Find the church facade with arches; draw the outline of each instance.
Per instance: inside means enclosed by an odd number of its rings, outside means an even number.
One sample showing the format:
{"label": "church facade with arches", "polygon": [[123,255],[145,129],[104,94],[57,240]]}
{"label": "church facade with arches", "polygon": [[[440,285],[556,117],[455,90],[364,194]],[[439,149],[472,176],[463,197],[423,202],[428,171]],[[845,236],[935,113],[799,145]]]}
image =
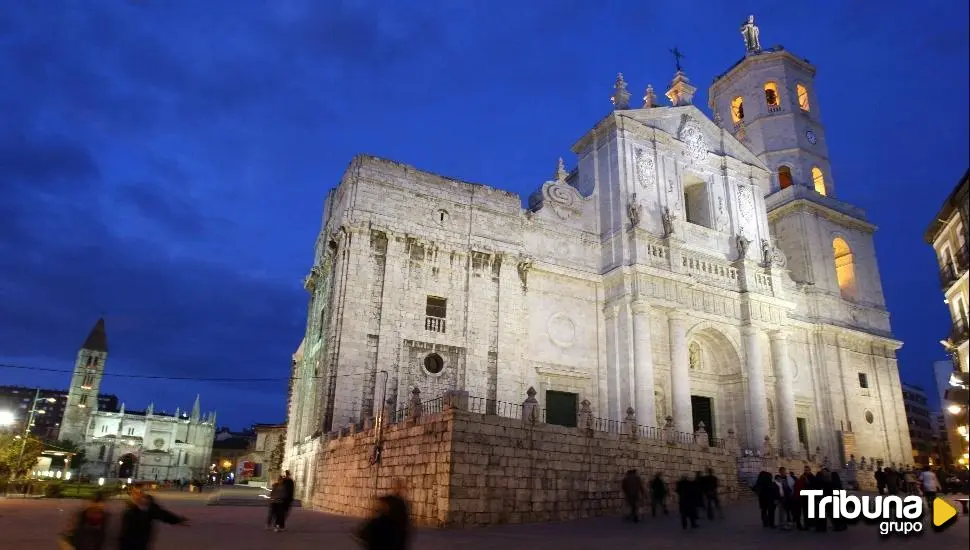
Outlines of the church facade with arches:
{"label": "church facade with arches", "polygon": [[306,335],[294,358],[289,410],[287,465],[298,474],[313,460],[308,446],[321,434],[377,416],[383,407],[402,408],[415,388],[428,399],[454,389],[490,400],[520,403],[532,386],[549,422],[570,425],[582,400],[588,400],[596,416],[620,421],[631,406],[639,424],[659,427],[670,421],[680,432],[694,432],[702,421],[715,438],[733,431],[749,450],[771,448],[847,461],[851,455],[907,465],[913,461],[895,354],[902,344],[892,334],[873,243],[875,228],[863,210],[839,199],[814,84],[815,67],[782,47],[762,49],[752,19],[742,29],[747,51],[742,59],[714,80],[709,92],[711,117],[692,104],[696,90],[679,66],[662,106],[651,86],[636,107],[622,74],[614,84],[613,110],[573,144],[570,170],[563,161],[523,206],[516,194],[423,171],[402,163],[358,155],[327,199],[313,267],[305,282],[310,298]]}
{"label": "church facade with arches", "polygon": [[104,318],[97,321],[78,353],[60,427],[59,439],[73,442],[85,451],[79,474],[91,478],[128,479],[148,481],[201,480],[208,476],[215,433],[216,413],[201,413],[200,400],[197,395],[192,409],[183,411],[178,408],[172,413],[155,410],[154,403],[141,411],[127,410],[123,402],[117,410],[99,410],[97,397],[101,386],[108,355],[108,344]]}

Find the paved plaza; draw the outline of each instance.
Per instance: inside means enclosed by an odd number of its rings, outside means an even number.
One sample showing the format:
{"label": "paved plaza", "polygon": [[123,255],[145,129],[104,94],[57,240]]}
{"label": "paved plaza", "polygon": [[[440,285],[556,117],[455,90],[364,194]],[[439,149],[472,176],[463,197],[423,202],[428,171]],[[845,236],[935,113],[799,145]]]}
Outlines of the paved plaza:
{"label": "paved plaza", "polygon": [[[553,524],[514,525],[458,530],[421,530],[416,536],[414,550],[592,550],[674,549],[689,544],[696,547],[770,550],[774,548],[792,549],[849,548],[853,549],[906,547],[942,550],[969,548],[970,530],[967,516],[961,516],[958,523],[942,534],[930,532],[918,538],[881,540],[875,527],[860,525],[843,532],[824,533],[767,531],[760,527],[755,503],[733,504],[727,511],[727,519],[712,522],[702,521],[700,529],[684,533],[675,516],[655,519],[649,518],[639,524],[626,523],[617,518],[600,518]],[[358,522],[352,519],[327,515],[295,508],[287,532],[276,533],[264,531],[265,508],[249,506],[205,506],[203,499],[185,494],[161,495],[160,501],[173,510],[192,519],[188,527],[158,526],[155,550],[282,550],[316,548],[331,550],[351,550],[360,548],[350,535]],[[55,535],[80,503],[72,500],[5,500],[0,496],[0,550],[27,550],[52,548]],[[120,510],[122,502],[111,502],[112,512]]]}

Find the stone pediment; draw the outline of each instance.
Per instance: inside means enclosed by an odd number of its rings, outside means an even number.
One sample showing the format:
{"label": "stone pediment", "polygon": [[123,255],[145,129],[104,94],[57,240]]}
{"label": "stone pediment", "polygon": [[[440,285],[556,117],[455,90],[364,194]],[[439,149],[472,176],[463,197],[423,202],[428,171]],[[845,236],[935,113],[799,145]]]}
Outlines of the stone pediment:
{"label": "stone pediment", "polygon": [[[742,163],[768,171],[767,167],[747,147],[731,134],[719,127],[694,105],[677,107],[658,107],[647,109],[634,109],[616,112],[618,123],[624,129],[645,139],[663,141],[665,137],[682,143],[686,150],[687,160],[698,164],[710,161],[709,153],[719,157],[730,157]],[[705,148],[709,155],[704,154]]]}
{"label": "stone pediment", "polygon": [[567,182],[567,178],[562,159],[560,159],[555,180],[544,183],[541,188],[530,197],[529,208],[532,212],[538,213],[547,208],[551,209],[559,219],[565,221],[582,214],[585,202],[590,199],[585,197],[572,185]]}

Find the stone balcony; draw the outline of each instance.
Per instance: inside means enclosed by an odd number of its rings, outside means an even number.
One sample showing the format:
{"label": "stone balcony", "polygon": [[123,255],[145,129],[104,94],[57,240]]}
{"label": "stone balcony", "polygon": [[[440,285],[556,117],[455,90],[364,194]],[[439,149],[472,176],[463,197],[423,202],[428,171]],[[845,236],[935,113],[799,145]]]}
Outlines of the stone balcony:
{"label": "stone balcony", "polygon": [[833,198],[821,195],[812,189],[803,185],[793,185],[784,189],[776,191],[765,197],[766,206],[769,213],[788,204],[800,200],[806,200],[829,209],[861,221],[868,223],[868,219],[864,210]]}

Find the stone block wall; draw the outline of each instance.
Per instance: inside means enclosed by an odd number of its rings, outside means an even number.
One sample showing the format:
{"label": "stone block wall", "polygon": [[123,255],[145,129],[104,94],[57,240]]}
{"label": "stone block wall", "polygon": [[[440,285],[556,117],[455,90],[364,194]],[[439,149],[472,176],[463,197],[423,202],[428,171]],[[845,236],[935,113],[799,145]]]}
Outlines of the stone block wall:
{"label": "stone block wall", "polygon": [[381,462],[373,466],[370,461],[375,441],[374,429],[323,441],[318,456],[314,494],[304,503],[313,509],[361,518],[370,512],[374,497],[387,491],[395,479],[403,479],[416,524],[439,527],[558,521],[592,516],[613,515],[623,510],[619,484],[626,470],[637,469],[647,484],[655,472],[662,472],[671,490],[671,501],[676,502],[673,486],[679,477],[713,468],[719,480],[724,502],[738,498],[737,451],[704,445],[678,444],[620,434],[580,430],[446,408],[443,412],[389,426],[384,431]]}
{"label": "stone block wall", "polygon": [[370,463],[375,441],[374,428],[363,432],[334,438],[321,445],[316,464],[316,490],[309,500],[310,507],[325,512],[364,518],[373,511],[374,498],[388,492],[395,479],[404,479],[413,520],[420,525],[441,525],[447,516],[450,475],[451,422],[448,414],[438,414],[388,427],[384,430],[381,461],[377,466]]}

